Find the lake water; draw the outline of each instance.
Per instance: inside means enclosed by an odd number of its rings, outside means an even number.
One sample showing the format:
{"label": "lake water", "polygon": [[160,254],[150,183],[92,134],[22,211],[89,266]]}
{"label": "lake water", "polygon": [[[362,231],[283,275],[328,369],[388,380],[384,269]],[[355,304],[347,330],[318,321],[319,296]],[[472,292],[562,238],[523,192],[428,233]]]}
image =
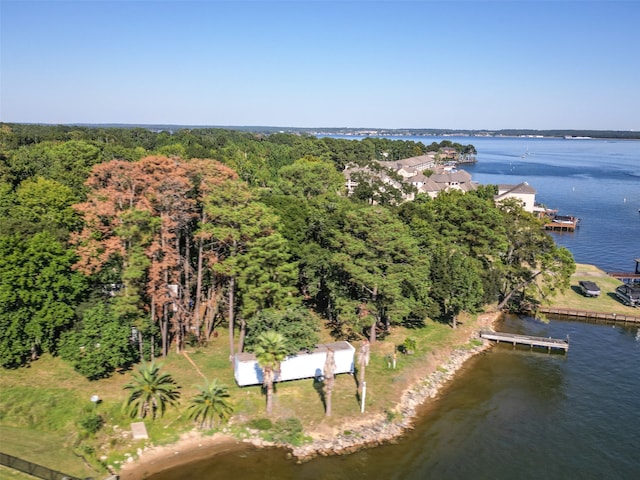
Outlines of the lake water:
{"label": "lake water", "polygon": [[[414,430],[408,433],[399,444],[365,450],[347,456],[320,458],[298,466],[285,458],[285,451],[247,449],[195,463],[154,476],[152,480],[237,478],[242,479],[498,479],[640,479],[640,335],[639,328],[556,320],[546,324],[529,317],[508,316],[501,327],[503,331],[561,338],[570,335],[571,347],[567,355],[542,353],[500,345],[468,361],[462,371],[422,412]],[[570,249],[578,262],[593,263],[605,270],[632,270],[640,253],[640,142],[621,141],[503,138],[446,138],[463,143],[473,143],[478,151],[478,163],[466,169],[481,183],[518,183],[525,180],[538,190],[538,201],[565,214],[578,216],[583,220],[575,234],[553,234],[556,241]]]}
{"label": "lake water", "polygon": [[473,180],[486,184],[508,183],[515,184],[526,181],[537,190],[536,200],[549,208],[558,209],[559,215],[574,215],[582,220],[574,233],[553,233],[557,243],[566,247],[572,252],[577,262],[594,264],[606,271],[631,271],[635,266],[634,259],[640,257],[640,141],[629,141],[499,138],[458,138],[458,143],[473,143],[478,151],[478,163],[463,168],[472,174]]}

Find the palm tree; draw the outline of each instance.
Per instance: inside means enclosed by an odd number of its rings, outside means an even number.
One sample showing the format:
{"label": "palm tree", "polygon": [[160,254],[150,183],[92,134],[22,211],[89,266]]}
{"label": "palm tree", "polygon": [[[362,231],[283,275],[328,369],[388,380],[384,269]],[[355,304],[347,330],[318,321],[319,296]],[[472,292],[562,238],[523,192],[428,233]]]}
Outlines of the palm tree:
{"label": "palm tree", "polygon": [[325,400],[326,404],[325,415],[330,417],[332,413],[332,392],[334,387],[336,366],[335,359],[335,355],[333,350],[328,348],[326,358],[323,370],[325,393]]}
{"label": "palm tree", "polygon": [[273,331],[267,331],[260,334],[256,339],[257,343],[254,350],[258,363],[263,371],[263,387],[265,388],[267,400],[266,405],[266,412],[269,416],[272,410],[273,396],[273,385],[276,373],[280,372],[280,365],[282,361],[287,355],[286,339],[280,333]]}
{"label": "palm tree", "polygon": [[229,398],[228,387],[218,382],[215,378],[211,383],[206,383],[198,388],[200,392],[190,399],[189,410],[189,418],[199,423],[199,428],[203,428],[206,424],[208,428],[212,428],[216,418],[222,421],[227,421],[233,411],[233,407],[227,399]]}
{"label": "palm tree", "polygon": [[129,409],[131,417],[145,418],[150,411],[154,420],[158,411],[162,417],[168,405],[175,405],[180,395],[179,388],[169,373],[160,373],[159,368],[153,361],[151,364],[141,366],[138,370],[138,374],[134,374],[132,382],[124,386],[125,390],[131,391],[125,407]]}

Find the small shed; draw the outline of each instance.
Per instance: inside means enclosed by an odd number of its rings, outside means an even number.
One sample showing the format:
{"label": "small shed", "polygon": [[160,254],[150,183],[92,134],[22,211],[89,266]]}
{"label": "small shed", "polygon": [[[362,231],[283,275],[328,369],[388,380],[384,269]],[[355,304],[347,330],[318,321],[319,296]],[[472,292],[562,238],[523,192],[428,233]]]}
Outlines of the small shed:
{"label": "small shed", "polygon": [[[336,374],[343,373],[354,373],[354,364],[355,348],[348,342],[343,341],[319,345],[311,352],[302,352],[286,358],[281,364],[281,372],[275,376],[275,381],[284,381],[318,377],[322,376],[328,348],[333,350],[336,364]],[[263,373],[254,354],[245,352],[234,355],[234,374],[236,382],[240,386],[263,384]]]}

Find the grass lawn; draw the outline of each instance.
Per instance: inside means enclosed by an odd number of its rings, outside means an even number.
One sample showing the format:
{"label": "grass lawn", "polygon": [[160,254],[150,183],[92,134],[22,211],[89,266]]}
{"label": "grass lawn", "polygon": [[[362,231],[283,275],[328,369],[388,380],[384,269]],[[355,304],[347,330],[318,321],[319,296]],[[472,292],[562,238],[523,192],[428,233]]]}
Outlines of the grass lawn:
{"label": "grass lawn", "polygon": [[[2,452],[9,454],[40,465],[46,466],[55,470],[81,478],[92,477],[96,476],[97,472],[86,465],[74,454],[72,448],[66,448],[69,444],[68,434],[61,432],[35,432],[29,429],[17,428],[4,425],[0,425],[0,448]],[[8,468],[1,468],[0,473],[0,479],[6,478],[11,479],[34,478]],[[96,477],[101,479],[101,474]]]}
{"label": "grass lawn", "polygon": [[[117,465],[130,454],[150,443],[157,445],[172,443],[194,426],[186,414],[189,399],[197,392],[196,386],[214,378],[228,386],[235,412],[229,427],[231,431],[242,432],[249,420],[263,418],[265,414],[265,399],[260,386],[238,387],[235,383],[232,366],[229,360],[227,331],[219,330],[220,335],[203,347],[194,347],[187,350],[188,357],[171,352],[167,358],[158,360],[161,370],[171,374],[181,388],[180,405],[169,408],[163,418],[145,421],[151,441],[133,441],[126,435],[133,420],[123,412],[122,405],[126,398],[123,388],[131,379],[132,371],[119,372],[106,379],[89,382],[61,359],[46,355],[25,368],[0,371],[0,451],[76,476],[101,478],[106,475],[105,464]],[[389,336],[371,346],[370,362],[366,369],[367,394],[366,401],[367,416],[388,414],[388,409],[396,403],[403,391],[447,358],[452,349],[466,343],[470,331],[476,330],[473,319],[463,317],[461,326],[454,330],[450,326],[432,322],[420,329],[394,328]],[[337,375],[333,396],[333,417],[324,417],[321,384],[308,379],[277,384],[272,421],[293,417],[298,418],[308,431],[339,431],[346,420],[362,418],[358,401],[356,376],[349,374]],[[390,369],[386,359],[407,336],[413,337],[417,344],[415,355],[397,354],[397,369]],[[95,435],[83,434],[78,420],[95,412],[105,419],[105,426]],[[91,395],[98,395],[102,401],[96,406],[90,401]],[[0,478],[4,478],[7,469],[2,469]],[[93,465],[93,470],[82,457]],[[324,341],[331,340],[324,334]]]}
{"label": "grass lawn", "polygon": [[33,476],[25,474],[13,469],[4,466],[0,466],[0,480],[33,480],[34,478]]}
{"label": "grass lawn", "polygon": [[[619,301],[615,295],[615,288],[623,283],[615,278],[609,276],[603,271],[592,265],[576,264],[576,270],[571,279],[571,288],[561,294],[556,295],[551,301],[551,306],[609,313],[623,314],[635,316],[640,316],[640,310],[636,308],[626,306]],[[584,280],[593,281],[601,288],[601,294],[597,297],[585,297],[580,291],[579,286],[579,282]]]}

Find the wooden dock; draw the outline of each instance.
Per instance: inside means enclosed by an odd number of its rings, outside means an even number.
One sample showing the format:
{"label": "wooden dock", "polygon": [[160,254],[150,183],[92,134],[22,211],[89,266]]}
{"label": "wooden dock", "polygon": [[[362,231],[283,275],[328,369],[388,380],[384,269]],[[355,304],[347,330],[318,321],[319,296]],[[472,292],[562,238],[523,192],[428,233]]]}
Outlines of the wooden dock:
{"label": "wooden dock", "polygon": [[549,337],[540,337],[500,332],[486,331],[480,331],[480,337],[482,338],[499,342],[512,343],[514,346],[518,344],[523,345],[527,345],[531,347],[538,347],[547,348],[549,352],[552,349],[560,349],[568,352],[569,344],[569,340],[557,339]]}
{"label": "wooden dock", "polygon": [[607,272],[607,275],[618,279],[624,282],[629,281],[636,281],[640,280],[640,273],[628,272]]}
{"label": "wooden dock", "polygon": [[562,222],[549,222],[544,225],[544,229],[547,230],[559,232],[573,232],[577,227],[580,220],[571,216],[571,220],[567,220]]}
{"label": "wooden dock", "polygon": [[583,310],[554,307],[540,307],[536,310],[541,313],[562,316],[579,318],[587,320],[601,320],[619,323],[627,323],[640,324],[640,317],[631,315]]}
{"label": "wooden dock", "polygon": [[607,272],[607,275],[618,279],[624,282],[632,281],[636,282],[640,280],[640,258],[635,258],[635,272]]}

